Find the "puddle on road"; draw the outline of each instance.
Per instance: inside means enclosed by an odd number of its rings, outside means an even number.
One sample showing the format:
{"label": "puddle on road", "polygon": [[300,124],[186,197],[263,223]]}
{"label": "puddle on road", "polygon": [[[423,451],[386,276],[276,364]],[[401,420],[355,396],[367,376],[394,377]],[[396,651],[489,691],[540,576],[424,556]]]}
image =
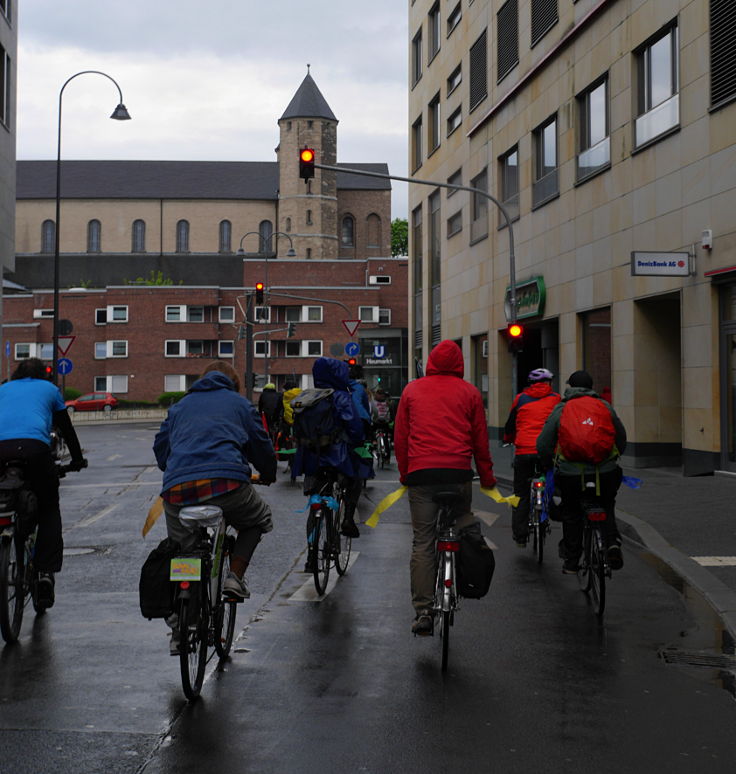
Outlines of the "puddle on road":
{"label": "puddle on road", "polygon": [[724,689],[736,700],[736,643],[715,612],[699,591],[693,587],[662,560],[644,549],[640,555],[644,561],[654,568],[663,580],[680,594],[687,610],[695,622],[692,627],[680,633],[682,639],[680,644],[663,646],[659,650],[658,655],[664,662],[681,668],[694,677],[716,685]]}

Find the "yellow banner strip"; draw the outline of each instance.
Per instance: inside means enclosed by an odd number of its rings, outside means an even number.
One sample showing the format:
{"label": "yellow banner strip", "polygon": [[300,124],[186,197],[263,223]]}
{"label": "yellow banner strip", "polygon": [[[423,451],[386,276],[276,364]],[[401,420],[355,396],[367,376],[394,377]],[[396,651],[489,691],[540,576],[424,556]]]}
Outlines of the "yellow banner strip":
{"label": "yellow banner strip", "polygon": [[497,487],[488,488],[480,487],[480,492],[489,497],[498,503],[505,503],[512,507],[517,507],[520,499],[519,497],[515,495],[503,496],[500,492]]}
{"label": "yellow banner strip", "polygon": [[157,521],[163,511],[163,500],[159,495],[156,499],[149,510],[147,517],[142,530],[142,535],[144,538]]}

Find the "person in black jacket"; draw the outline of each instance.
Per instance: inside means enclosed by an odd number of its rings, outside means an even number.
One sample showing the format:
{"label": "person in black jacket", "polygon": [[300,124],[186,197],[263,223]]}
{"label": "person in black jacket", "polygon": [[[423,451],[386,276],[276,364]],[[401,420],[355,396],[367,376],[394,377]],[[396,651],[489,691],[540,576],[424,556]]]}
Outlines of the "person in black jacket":
{"label": "person in black jacket", "polygon": [[278,434],[283,413],[283,398],[282,394],[276,390],[275,384],[269,383],[265,385],[258,402],[258,410],[265,418],[269,435],[274,444]]}

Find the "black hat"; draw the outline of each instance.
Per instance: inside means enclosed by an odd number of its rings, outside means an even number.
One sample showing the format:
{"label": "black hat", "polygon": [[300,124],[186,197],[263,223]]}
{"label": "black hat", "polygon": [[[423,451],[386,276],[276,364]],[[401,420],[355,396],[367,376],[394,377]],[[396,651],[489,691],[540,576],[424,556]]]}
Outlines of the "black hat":
{"label": "black hat", "polygon": [[566,382],[570,387],[574,387],[592,389],[593,385],[593,380],[589,373],[583,370],[579,370],[572,373]]}

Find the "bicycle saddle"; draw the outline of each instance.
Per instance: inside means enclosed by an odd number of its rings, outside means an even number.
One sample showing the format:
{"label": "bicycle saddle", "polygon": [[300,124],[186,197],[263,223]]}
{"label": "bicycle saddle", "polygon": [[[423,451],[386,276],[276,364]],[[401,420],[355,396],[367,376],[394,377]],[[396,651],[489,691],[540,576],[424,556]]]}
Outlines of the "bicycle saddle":
{"label": "bicycle saddle", "polygon": [[434,494],[432,498],[434,502],[442,506],[449,507],[461,501],[462,497],[462,493],[456,490],[444,490]]}

